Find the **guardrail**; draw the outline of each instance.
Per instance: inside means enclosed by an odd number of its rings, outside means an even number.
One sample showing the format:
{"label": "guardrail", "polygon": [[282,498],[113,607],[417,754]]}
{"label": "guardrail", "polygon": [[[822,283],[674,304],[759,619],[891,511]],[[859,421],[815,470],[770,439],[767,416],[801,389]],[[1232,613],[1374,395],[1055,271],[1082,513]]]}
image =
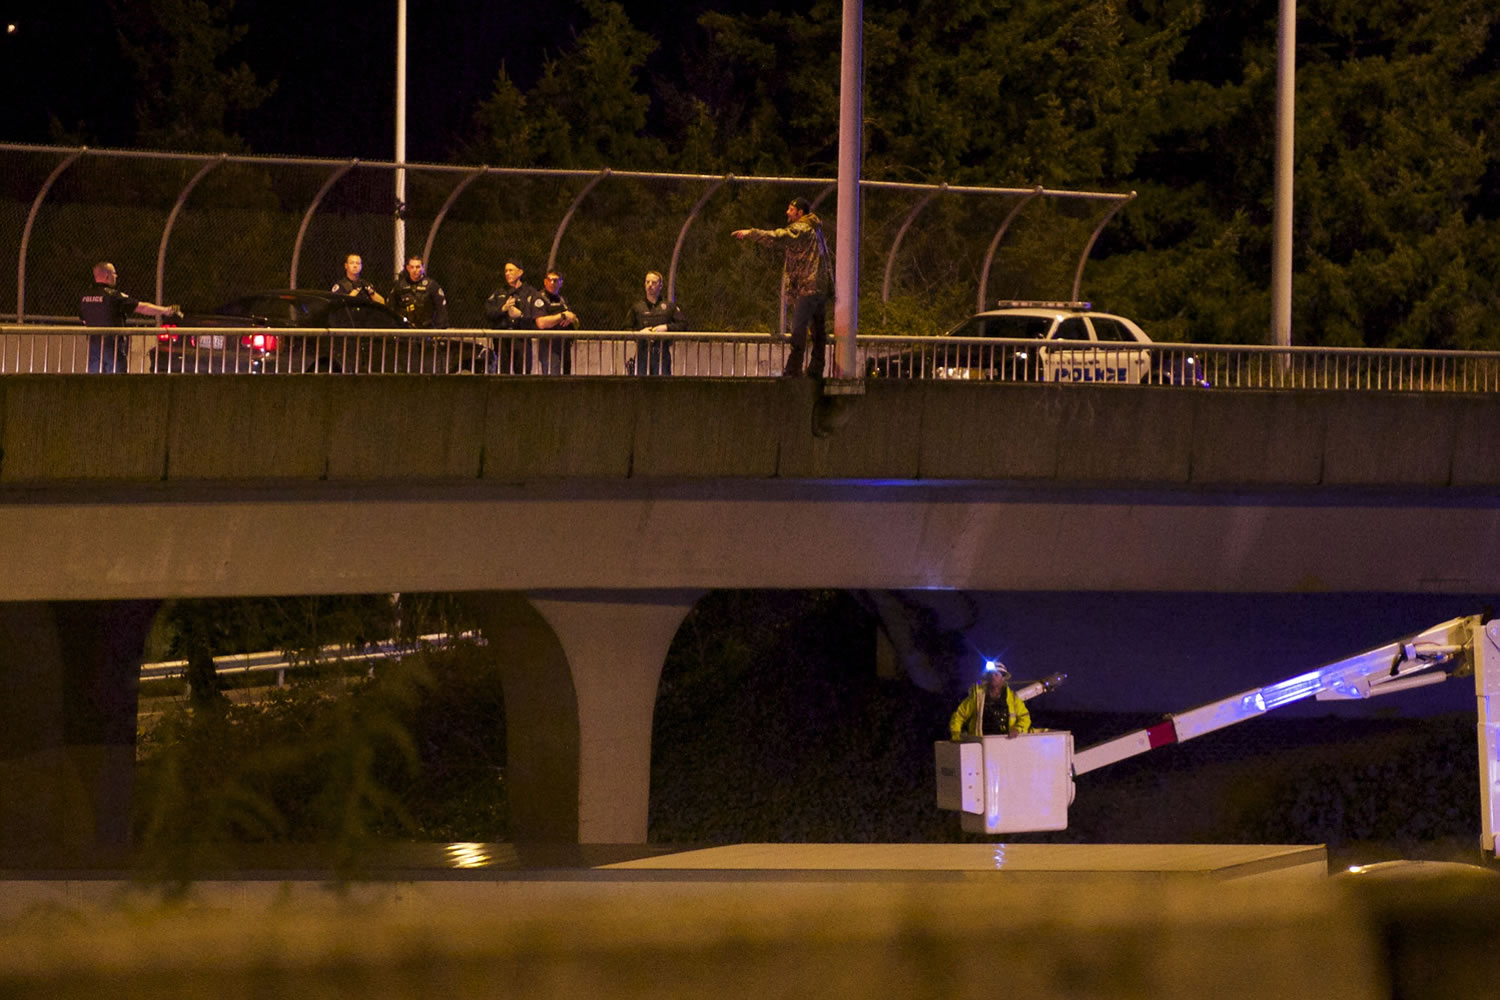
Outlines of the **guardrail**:
{"label": "guardrail", "polygon": [[[320,666],[370,663],[407,656],[426,648],[444,648],[457,642],[470,642],[482,646],[487,641],[477,631],[467,631],[459,634],[437,633],[419,636],[412,640],[387,640],[359,646],[343,644],[323,646],[307,658],[294,658],[279,650],[221,655],[213,657],[215,673],[226,676],[264,672],[276,672],[276,686],[284,686],[286,671]],[[142,664],[139,676],[142,681],[169,679],[185,676],[188,660],[173,660]]]}
{"label": "guardrail", "polygon": [[1500,352],[1193,344],[1189,343],[1047,342],[985,338],[901,338],[872,336],[859,338],[862,369],[866,376],[993,381],[1045,381],[1235,389],[1297,389],[1484,393],[1500,391]]}
{"label": "guardrail", "polygon": [[[789,337],[764,333],[572,331],[410,330],[294,330],[245,327],[185,328],[103,328],[0,325],[0,373],[78,373],[90,371],[90,341],[107,363],[119,349],[120,371],[163,375],[232,373],[353,375],[426,374],[625,376],[629,375],[746,378],[780,376],[790,347]],[[1500,352],[1186,344],[1016,340],[988,338],[861,336],[857,341],[855,378],[1116,384],[1232,389],[1297,389],[1485,393],[1500,391]],[[827,374],[833,374],[834,346],[829,344]]]}

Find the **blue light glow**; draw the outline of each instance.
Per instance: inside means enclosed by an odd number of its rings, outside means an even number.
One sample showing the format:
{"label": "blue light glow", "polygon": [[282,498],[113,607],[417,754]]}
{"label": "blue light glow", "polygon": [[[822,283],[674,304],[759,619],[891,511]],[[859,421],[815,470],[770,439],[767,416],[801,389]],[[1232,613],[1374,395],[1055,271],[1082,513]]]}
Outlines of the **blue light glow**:
{"label": "blue light glow", "polygon": [[1262,689],[1261,695],[1266,711],[1314,695],[1325,686],[1322,670],[1297,676]]}

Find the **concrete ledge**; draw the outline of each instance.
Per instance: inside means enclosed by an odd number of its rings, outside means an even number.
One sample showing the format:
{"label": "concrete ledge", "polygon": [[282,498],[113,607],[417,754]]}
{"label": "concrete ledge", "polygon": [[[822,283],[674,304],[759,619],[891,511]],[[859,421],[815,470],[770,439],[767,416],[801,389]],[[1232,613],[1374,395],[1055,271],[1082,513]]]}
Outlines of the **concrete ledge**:
{"label": "concrete ledge", "polygon": [[[484,460],[483,475],[485,479],[512,480],[576,476],[629,477],[639,388],[623,379],[516,379],[484,380],[486,410],[483,431]],[[399,476],[400,456],[392,456],[391,473]]]}
{"label": "concrete ledge", "polygon": [[488,400],[485,383],[471,377],[430,377],[400,378],[390,385],[381,377],[327,380],[333,384],[323,390],[327,398],[326,466],[328,479],[472,479],[480,476]]}
{"label": "concrete ledge", "polygon": [[[1408,486],[1448,486],[1457,456],[1455,448],[1463,410],[1444,397],[1408,394],[1350,394],[1332,393],[1322,409],[1326,428],[1323,483],[1330,485],[1372,485],[1392,483],[1393,478]],[[1500,429],[1500,421],[1489,426]],[[1500,417],[1499,409],[1491,417]]]}
{"label": "concrete ledge", "polygon": [[1454,447],[1450,485],[1456,487],[1485,487],[1493,489],[1500,483],[1500,424],[1494,407],[1475,406],[1461,409]]}
{"label": "concrete ledge", "polygon": [[[4,376],[4,417],[0,419],[0,483],[68,480],[154,481],[166,475],[166,430],[171,418],[172,385],[169,380],[80,376]],[[221,411],[211,415],[222,420]]]}
{"label": "concrete ledge", "polygon": [[781,448],[786,428],[807,412],[808,401],[801,397],[811,390],[809,383],[786,380],[771,384],[742,380],[689,380],[639,379],[625,387],[638,403],[631,408],[632,425],[621,427],[619,417],[597,426],[597,434],[619,434],[632,451],[627,474],[639,478],[769,478],[777,475],[783,460]]}
{"label": "concrete ledge", "polygon": [[228,375],[174,380],[171,384],[173,419],[165,427],[167,445],[166,478],[176,480],[216,480],[255,476],[295,479],[320,479],[327,475],[327,455],[324,444],[328,439],[332,394],[322,378],[287,378],[288,385],[275,394],[256,391],[257,375]]}
{"label": "concrete ledge", "polygon": [[1264,887],[1200,883],[1109,882],[1047,889],[988,881],[931,883],[593,883],[535,880],[356,887],[316,898],[272,883],[254,897],[198,892],[176,907],[152,907],[128,896],[105,912],[52,907],[0,928],[0,987],[9,996],[319,996],[357,992],[366,997],[525,995],[529,997],[888,996],[975,998],[993,995],[994,955],[979,942],[1006,942],[1004,982],[1017,995],[1190,1000],[1208,997],[1277,998],[1488,997],[1500,972],[1494,900],[1432,893],[1429,885],[1375,901],[1329,883]]}
{"label": "concrete ledge", "polygon": [[[1055,479],[1059,473],[1059,451],[1070,436],[1060,415],[1067,408],[1065,398],[1048,386],[1015,386],[998,393],[978,391],[961,383],[939,384],[910,383],[909,388],[921,416],[922,462],[919,474],[921,478],[960,479],[975,467],[1006,470],[1007,478],[1025,481]],[[893,388],[890,384],[870,385],[876,398],[884,397]]]}
{"label": "concrete ledge", "polygon": [[1325,439],[1322,402],[1311,394],[1216,391],[1195,393],[1191,451],[1191,480],[1203,484],[1260,485],[1268,484],[1314,486],[1322,482]]}
{"label": "concrete ledge", "polygon": [[1237,392],[1186,389],[872,380],[863,395],[846,397],[827,437],[813,432],[821,393],[810,379],[718,380],[699,379],[256,376],[104,377],[83,375],[0,377],[0,485],[71,481],[432,482],[481,478],[502,483],[568,478],[669,480],[771,478],[914,482],[931,480],[1078,486],[1327,487],[1484,490],[1500,485],[1500,396],[1295,391]]}

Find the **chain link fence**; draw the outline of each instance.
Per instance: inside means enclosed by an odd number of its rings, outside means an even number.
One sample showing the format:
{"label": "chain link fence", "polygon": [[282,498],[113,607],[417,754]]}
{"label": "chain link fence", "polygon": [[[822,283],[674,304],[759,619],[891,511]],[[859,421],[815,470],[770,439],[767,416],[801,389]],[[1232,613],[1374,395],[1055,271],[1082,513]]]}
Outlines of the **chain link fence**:
{"label": "chain link fence", "polygon": [[[0,268],[0,321],[72,323],[95,261],[116,263],[122,290],[203,313],[251,290],[331,287],[347,253],[363,256],[365,278],[386,289],[398,271],[395,163],[168,153],[0,144],[0,246],[15,248],[14,268]],[[587,329],[620,329],[649,269],[660,271],[693,330],[769,332],[782,329],[779,253],[730,238],[734,228],[784,226],[784,208],[793,197],[812,201],[835,254],[837,216],[834,179],[406,165],[405,254],[421,254],[449,297],[452,327],[484,327],[483,301],[500,283],[505,260],[520,261],[534,287],[551,268],[565,275],[564,293]],[[868,182],[862,184],[860,329],[902,335],[940,332],[996,299],[1070,299],[1079,297],[1084,264],[1099,232],[1132,195]]]}

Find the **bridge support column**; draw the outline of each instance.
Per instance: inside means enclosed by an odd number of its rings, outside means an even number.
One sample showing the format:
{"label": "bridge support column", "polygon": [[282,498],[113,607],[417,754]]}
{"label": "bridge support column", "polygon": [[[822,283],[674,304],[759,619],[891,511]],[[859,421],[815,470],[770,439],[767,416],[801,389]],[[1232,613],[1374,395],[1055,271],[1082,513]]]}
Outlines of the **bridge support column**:
{"label": "bridge support column", "polygon": [[568,591],[535,593],[499,592],[471,595],[470,601],[500,666],[505,699],[511,832],[515,841],[562,841],[578,843],[644,843],[647,837],[652,719],[661,669],[673,637],[699,591]]}
{"label": "bridge support column", "polygon": [[100,850],[124,847],[129,839],[138,703],[138,678],[146,637],[160,602],[153,601],[0,603],[0,671],[4,694],[0,699],[0,854],[14,859],[81,859]]}

